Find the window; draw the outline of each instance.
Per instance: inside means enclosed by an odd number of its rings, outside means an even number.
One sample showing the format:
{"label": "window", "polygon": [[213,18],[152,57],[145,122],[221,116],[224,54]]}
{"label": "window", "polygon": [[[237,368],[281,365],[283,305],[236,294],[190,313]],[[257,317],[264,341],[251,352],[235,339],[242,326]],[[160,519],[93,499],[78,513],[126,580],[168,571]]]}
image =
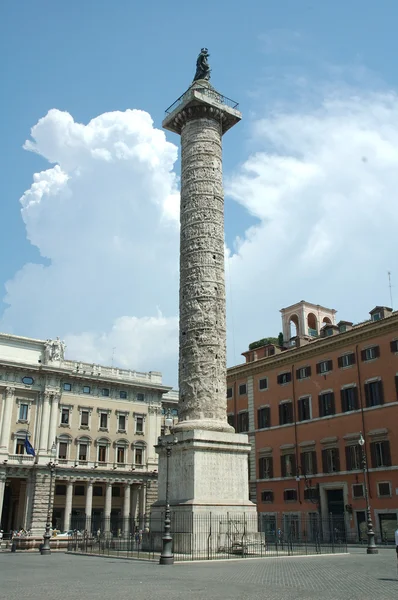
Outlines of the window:
{"label": "window", "polygon": [[79,461],[87,461],[88,447],[86,443],[80,443],[79,446]]}
{"label": "window", "polygon": [[296,378],[300,380],[307,378],[311,376],[311,367],[309,366],[305,367],[303,367],[296,370]]}
{"label": "window", "polygon": [[238,413],[237,426],[237,431],[238,433],[243,432],[247,432],[249,429],[249,415],[247,411],[243,412]]}
{"label": "window", "polygon": [[372,321],[376,321],[381,320],[382,317],[381,312],[376,312],[372,314]]}
{"label": "window", "polygon": [[375,406],[382,405],[384,401],[383,394],[383,389],[382,380],[370,382],[365,384],[365,390],[366,406],[369,407]]}
{"label": "window", "polygon": [[329,336],[333,335],[334,332],[332,328],[326,328],[326,335]]}
{"label": "window", "polygon": [[233,389],[232,387],[228,387],[227,390],[227,399],[229,399],[233,397]]}
{"label": "window", "polygon": [[265,503],[272,503],[274,500],[274,495],[273,491],[269,490],[265,490],[261,492],[261,501]]}
{"label": "window", "polygon": [[340,467],[339,452],[338,448],[330,448],[322,450],[323,472],[326,473],[331,473],[340,471]]}
{"label": "window", "polygon": [[315,475],[317,472],[317,456],[315,450],[308,450],[301,453],[301,458],[300,456],[302,475]]}
{"label": "window", "polygon": [[64,391],[71,391],[72,387],[71,383],[64,382],[63,387]]}
{"label": "window", "polygon": [[268,456],[266,457],[260,457],[259,460],[259,478],[262,479],[271,479],[273,476],[273,461],[272,457]]}
{"label": "window", "polygon": [[142,402],[145,400],[145,396],[144,393],[137,393],[137,401]]}
{"label": "window", "polygon": [[292,502],[297,501],[297,490],[295,489],[288,489],[284,490],[284,501],[287,502]]}
{"label": "window", "polygon": [[137,416],[135,420],[135,433],[139,433],[137,434],[143,433],[144,427],[144,418],[141,416]]}
{"label": "window", "polygon": [[281,456],[281,477],[292,477],[296,476],[296,459],[295,454],[285,454]]}
{"label": "window", "polygon": [[28,415],[29,405],[24,403],[21,403],[19,406],[19,419],[17,420],[25,422],[28,420]]}
{"label": "window", "polygon": [[83,427],[88,427],[89,425],[89,411],[87,410],[82,410],[81,413],[81,419],[80,426]]}
{"label": "window", "polygon": [[335,414],[335,409],[334,392],[327,392],[319,395],[319,416],[322,417],[333,415]]}
{"label": "window", "polygon": [[316,370],[317,368],[317,374],[325,374],[333,370],[333,361],[331,360],[327,360],[317,363]]}
{"label": "window", "polygon": [[59,442],[58,453],[58,458],[61,459],[67,459],[68,443],[66,442]]}
{"label": "window", "polygon": [[352,489],[352,495],[354,499],[364,498],[364,489],[363,484],[353,484]]}
{"label": "window", "polygon": [[108,427],[108,414],[103,412],[101,413],[100,414],[100,429],[106,430]]}
{"label": "window", "polygon": [[119,393],[120,400],[121,399],[127,399],[127,392],[122,390]]}
{"label": "window", "polygon": [[77,496],[84,496],[85,494],[85,486],[83,485],[75,485],[74,488],[74,495]]}
{"label": "window", "polygon": [[247,385],[245,384],[240,384],[239,387],[239,395],[246,395],[247,393]]}
{"label": "window", "polygon": [[381,497],[391,497],[391,486],[390,482],[379,482],[377,483],[378,491],[378,496]]}
{"label": "window", "polygon": [[93,487],[93,496],[98,497],[102,497],[103,495],[103,487],[98,485],[94,486]]}
{"label": "window", "polygon": [[66,485],[64,484],[56,484],[55,489],[55,495],[64,496],[66,495]]}
{"label": "window", "polygon": [[268,389],[268,378],[264,377],[266,378],[261,378],[259,381],[259,390],[262,391]]}
{"label": "window", "polygon": [[367,348],[361,351],[361,357],[362,361],[367,361],[375,359],[379,357],[380,355],[380,351],[379,346],[372,346],[374,347]]}
{"label": "window", "polygon": [[20,439],[17,439],[16,441],[15,454],[19,455],[23,455],[25,453],[25,449],[24,440]]}
{"label": "window", "polygon": [[282,402],[279,406],[279,424],[282,425],[288,424],[293,422],[293,407],[292,402],[288,401],[290,402]]}
{"label": "window", "polygon": [[299,421],[303,421],[310,420],[311,418],[311,410],[310,397],[305,397],[307,398],[300,398],[298,401],[298,419]]}
{"label": "window", "polygon": [[318,489],[315,487],[306,487],[304,490],[304,500],[309,501],[314,501],[318,500]]}
{"label": "window", "polygon": [[342,412],[349,412],[358,409],[358,391],[356,387],[348,387],[350,388],[345,388],[341,390],[341,400]]}
{"label": "window", "polygon": [[61,413],[61,425],[68,425],[69,423],[69,409],[67,408],[62,408]]}
{"label": "window", "polygon": [[102,392],[101,392],[103,397],[109,397],[110,393],[110,392],[109,388],[102,388]]}
{"label": "window", "polygon": [[262,429],[270,427],[270,407],[262,407],[257,410],[258,429]]}
{"label": "window", "polygon": [[85,394],[89,394],[91,393],[91,389],[90,386],[83,386],[83,393]]}
{"label": "window", "polygon": [[126,416],[121,414],[118,417],[118,431],[122,432],[126,431]]}
{"label": "window", "polygon": [[120,486],[112,486],[112,497],[120,497],[121,495],[121,493]]}
{"label": "window", "polygon": [[32,377],[26,376],[22,378],[22,382],[26,385],[33,385],[34,381],[34,379]]}
{"label": "window", "polygon": [[135,464],[140,466],[143,465],[143,449],[138,447],[136,447],[135,450]]}
{"label": "window", "polygon": [[373,442],[370,444],[371,454],[371,463],[373,468],[387,467],[391,466],[391,461],[390,444],[388,440]]}
{"label": "window", "polygon": [[339,332],[342,333],[346,332],[347,330],[347,326],[343,324],[344,325],[340,325],[339,328]]}
{"label": "window", "polygon": [[117,463],[124,464],[125,462],[125,448],[121,446],[120,446],[118,447],[117,448]]}
{"label": "window", "polygon": [[390,342],[391,353],[392,352],[398,352],[398,340],[394,340]]}
{"label": "window", "polygon": [[284,372],[286,373],[279,374],[277,378],[277,383],[280,385],[286,384],[290,382],[291,382],[291,372]]}
{"label": "window", "polygon": [[338,358],[338,367],[341,368],[346,368],[351,366],[355,364],[356,362],[354,353],[348,353]]}
{"label": "window", "polygon": [[346,471],[358,470],[362,468],[362,459],[361,452],[360,448],[358,444],[354,444],[352,445],[346,446],[345,450],[346,456]]}
{"label": "window", "polygon": [[98,462],[105,463],[106,463],[106,461],[107,447],[104,445],[99,445],[98,448]]}
{"label": "window", "polygon": [[235,418],[234,414],[228,414],[227,417],[228,424],[233,427],[235,427]]}

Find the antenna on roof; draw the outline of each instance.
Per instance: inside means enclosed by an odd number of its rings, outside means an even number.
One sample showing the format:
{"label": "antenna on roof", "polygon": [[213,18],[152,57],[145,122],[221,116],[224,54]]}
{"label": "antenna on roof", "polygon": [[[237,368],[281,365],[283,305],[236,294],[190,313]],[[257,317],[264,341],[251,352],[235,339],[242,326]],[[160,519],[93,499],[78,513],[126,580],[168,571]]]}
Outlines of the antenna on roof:
{"label": "antenna on roof", "polygon": [[392,272],[388,271],[389,288],[390,294],[390,301],[391,307],[393,310],[393,303],[392,290],[391,277],[391,273]]}

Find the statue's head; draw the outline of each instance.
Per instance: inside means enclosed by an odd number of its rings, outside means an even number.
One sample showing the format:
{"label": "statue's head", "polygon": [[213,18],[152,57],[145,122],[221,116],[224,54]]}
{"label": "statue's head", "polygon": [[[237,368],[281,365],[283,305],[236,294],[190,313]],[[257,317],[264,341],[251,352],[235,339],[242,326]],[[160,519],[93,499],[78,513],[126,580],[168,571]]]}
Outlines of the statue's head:
{"label": "statue's head", "polygon": [[203,54],[207,56],[209,56],[208,51],[208,49],[206,48],[202,48],[201,50],[201,54]]}

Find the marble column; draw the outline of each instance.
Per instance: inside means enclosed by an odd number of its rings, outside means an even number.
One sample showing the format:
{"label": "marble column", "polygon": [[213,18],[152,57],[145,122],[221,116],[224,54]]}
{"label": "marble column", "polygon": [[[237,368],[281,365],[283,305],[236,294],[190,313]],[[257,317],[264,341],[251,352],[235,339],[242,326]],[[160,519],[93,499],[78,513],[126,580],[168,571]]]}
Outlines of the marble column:
{"label": "marble column", "polygon": [[106,483],[105,505],[104,514],[105,520],[104,531],[109,533],[110,529],[110,524],[112,505],[112,485],[111,481]]}
{"label": "marble column", "polygon": [[142,531],[143,530],[145,526],[145,522],[146,500],[146,488],[145,484],[140,485],[139,496],[139,527]]}
{"label": "marble column", "polygon": [[92,512],[93,489],[93,483],[94,482],[90,481],[87,484],[86,494],[85,517],[85,528],[87,532],[91,532]]}
{"label": "marble column", "polygon": [[46,454],[47,450],[49,427],[50,405],[50,393],[45,391],[42,395],[42,413],[40,433],[40,437],[39,450],[42,454]]}
{"label": "marble column", "polygon": [[28,476],[26,483],[26,497],[25,508],[24,512],[23,525],[24,529],[28,530],[31,528],[32,512],[33,500],[34,488],[34,484],[32,474]]}
{"label": "marble column", "polygon": [[131,495],[131,484],[127,483],[124,487],[123,515],[123,532],[124,536],[128,536],[130,532],[130,517]]}
{"label": "marble column", "polygon": [[4,525],[2,522],[2,513],[4,498],[5,486],[5,482],[6,476],[1,474],[0,477],[0,524],[2,529],[4,529]]}
{"label": "marble column", "polygon": [[53,443],[56,441],[56,433],[57,425],[59,414],[59,403],[60,397],[58,394],[54,394],[52,398],[51,406],[51,410],[49,430],[47,446],[47,449],[50,451]]}
{"label": "marble column", "polygon": [[68,531],[70,528],[71,522],[72,504],[73,488],[73,484],[72,480],[67,482],[66,497],[65,505],[64,520],[64,531]]}
{"label": "marble column", "polygon": [[11,427],[11,420],[15,389],[14,387],[7,387],[5,391],[5,399],[1,431],[0,440],[0,449],[4,452],[9,452],[9,443]]}
{"label": "marble column", "polygon": [[130,512],[131,516],[134,521],[134,525],[136,525],[137,510],[138,500],[138,494],[139,488],[138,486],[133,484],[131,496],[131,508]]}

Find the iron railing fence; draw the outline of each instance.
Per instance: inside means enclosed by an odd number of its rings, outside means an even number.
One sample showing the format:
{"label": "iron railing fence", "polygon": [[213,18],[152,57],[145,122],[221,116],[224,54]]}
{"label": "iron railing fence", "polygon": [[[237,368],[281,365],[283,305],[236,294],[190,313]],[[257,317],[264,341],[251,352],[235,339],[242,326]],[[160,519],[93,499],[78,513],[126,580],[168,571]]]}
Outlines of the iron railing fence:
{"label": "iron railing fence", "polygon": [[170,114],[180,105],[188,98],[189,94],[191,94],[195,91],[199,92],[204,95],[209,97],[210,99],[214,100],[218,103],[223,104],[237,110],[240,104],[233,100],[217,92],[214,88],[210,88],[198,86],[193,87],[195,88],[190,88],[185,92],[170,106],[165,111],[166,115]]}
{"label": "iron railing fence", "polygon": [[[347,537],[344,518],[331,517],[322,520],[317,514],[306,516],[295,514],[257,514],[248,516],[243,514],[227,514],[219,515],[212,513],[191,515],[171,512],[171,529],[173,540],[173,553],[176,561],[197,560],[210,560],[240,557],[267,557],[334,553],[347,551]],[[84,529],[85,522],[81,528],[75,519],[75,531],[68,538],[68,550],[92,554],[100,554],[138,558],[157,559],[161,551],[164,514],[152,515],[141,529],[142,521],[105,519],[96,524],[99,528]]]}

